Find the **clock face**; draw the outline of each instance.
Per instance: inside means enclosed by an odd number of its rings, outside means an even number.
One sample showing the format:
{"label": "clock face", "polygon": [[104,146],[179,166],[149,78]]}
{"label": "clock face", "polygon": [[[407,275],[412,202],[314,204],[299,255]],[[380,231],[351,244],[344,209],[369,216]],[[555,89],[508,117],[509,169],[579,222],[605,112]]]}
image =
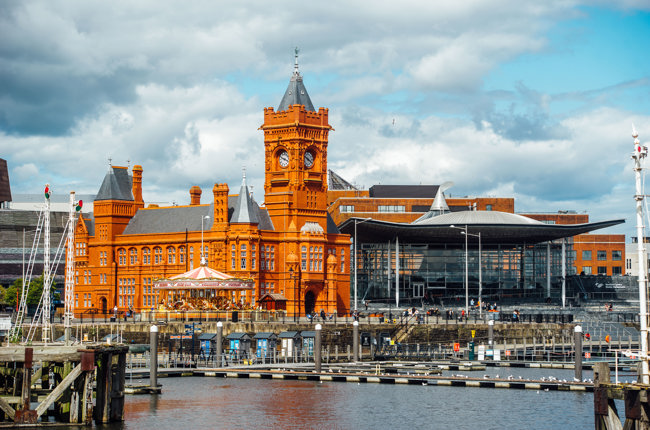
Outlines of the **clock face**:
{"label": "clock face", "polygon": [[289,162],[289,155],[287,151],[281,151],[279,155],[279,163],[281,167],[285,168],[288,166]]}
{"label": "clock face", "polygon": [[308,152],[305,153],[304,158],[304,163],[306,168],[310,168],[313,166],[314,162],[314,157],[313,153],[308,151]]}

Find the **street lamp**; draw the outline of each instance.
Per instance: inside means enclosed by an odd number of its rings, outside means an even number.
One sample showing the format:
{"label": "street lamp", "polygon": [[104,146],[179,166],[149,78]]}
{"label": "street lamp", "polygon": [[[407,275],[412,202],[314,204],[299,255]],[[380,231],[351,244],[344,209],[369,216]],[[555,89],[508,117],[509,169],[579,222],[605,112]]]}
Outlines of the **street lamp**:
{"label": "street lamp", "polygon": [[[297,314],[298,318],[298,322],[300,318],[300,303],[301,301],[299,295],[296,295],[296,289],[297,285],[295,281],[295,277],[293,267],[290,267],[289,270],[290,275],[290,279],[292,280],[294,292],[294,301],[298,300],[298,312]],[[294,306],[294,321],[296,321],[295,304]]]}
{"label": "street lamp", "polygon": [[201,263],[202,266],[206,265],[206,262],[204,256],[204,246],[203,242],[204,228],[204,220],[206,220],[210,218],[210,216],[206,215],[201,218],[201,251],[200,255]]}
{"label": "street lamp", "polygon": [[475,234],[470,233],[465,230],[460,232],[466,236],[466,242],[467,240],[467,236],[472,236],[478,238],[478,253],[479,257],[478,261],[479,267],[479,286],[478,293],[479,311],[479,315],[482,316],[482,305],[481,307],[482,301],[482,258],[481,237],[481,233]]}
{"label": "street lamp", "polygon": [[468,247],[467,230],[468,228],[466,224],[464,227],[459,227],[452,225],[449,226],[463,231],[461,233],[465,235],[465,314],[467,318],[469,314],[469,301],[468,280]]}
{"label": "street lamp", "polygon": [[354,310],[357,310],[357,261],[358,263],[357,256],[357,225],[372,219],[373,218],[365,218],[360,221],[354,218],[354,240],[353,247],[354,245],[353,251],[354,273]]}
{"label": "street lamp", "polygon": [[[482,304],[482,256],[481,237],[481,233],[474,234],[468,232],[468,226],[460,227],[450,225],[451,228],[461,229],[461,234],[465,235],[465,281],[466,303],[466,315],[470,315],[468,313],[468,236],[478,237],[478,245],[479,259],[478,263],[479,267],[479,283],[478,300],[479,304]],[[479,315],[483,316],[482,315],[482,306],[479,305]]]}

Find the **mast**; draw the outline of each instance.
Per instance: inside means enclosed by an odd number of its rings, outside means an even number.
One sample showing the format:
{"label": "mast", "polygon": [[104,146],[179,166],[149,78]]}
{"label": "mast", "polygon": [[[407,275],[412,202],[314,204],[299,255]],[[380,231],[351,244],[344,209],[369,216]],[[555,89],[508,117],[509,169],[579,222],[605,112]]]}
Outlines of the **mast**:
{"label": "mast", "polygon": [[50,208],[50,194],[49,184],[46,184],[44,195],[45,199],[44,228],[44,255],[43,270],[42,315],[42,340],[46,345],[50,339],[50,331],[51,291],[52,277],[50,271]]}
{"label": "mast", "polygon": [[641,349],[640,353],[642,368],[641,366],[640,382],[647,385],[649,381],[648,348],[648,321],[646,281],[647,272],[644,241],[643,204],[644,197],[642,187],[641,170],[641,160],[647,156],[648,148],[639,144],[638,135],[633,125],[634,151],[632,156],[635,165],[634,170],[635,174],[636,192],[634,197],[636,202],[637,237],[638,263],[639,272],[638,275],[639,293],[640,311],[640,344]]}
{"label": "mast", "polygon": [[75,205],[75,193],[73,190],[70,194],[70,206],[68,223],[66,257],[65,289],[64,290],[64,336],[66,345],[70,345],[72,320],[74,317],[74,298],[75,246],[74,238],[75,228],[75,213],[81,209],[82,205],[82,201]]}

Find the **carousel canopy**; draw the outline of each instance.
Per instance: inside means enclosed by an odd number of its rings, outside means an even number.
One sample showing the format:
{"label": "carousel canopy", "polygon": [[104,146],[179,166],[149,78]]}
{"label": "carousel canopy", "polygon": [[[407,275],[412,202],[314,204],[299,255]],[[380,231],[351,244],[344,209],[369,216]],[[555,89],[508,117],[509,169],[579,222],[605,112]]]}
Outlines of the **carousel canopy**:
{"label": "carousel canopy", "polygon": [[159,289],[171,289],[175,290],[182,289],[213,289],[236,290],[246,290],[253,289],[254,280],[237,278],[222,272],[217,271],[206,266],[200,266],[200,267],[178,275],[165,279],[161,279],[154,281],[154,288]]}

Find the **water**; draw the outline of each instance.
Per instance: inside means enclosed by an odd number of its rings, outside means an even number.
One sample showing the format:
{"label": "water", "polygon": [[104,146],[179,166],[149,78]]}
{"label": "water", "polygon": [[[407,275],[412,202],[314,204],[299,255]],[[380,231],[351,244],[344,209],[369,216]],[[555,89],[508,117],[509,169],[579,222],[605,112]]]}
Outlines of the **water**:
{"label": "water", "polygon": [[[484,430],[495,429],[570,429],[593,428],[593,393],[430,386],[387,385],[382,384],[244,379],[205,377],[162,378],[163,394],[159,396],[126,396],[125,422],[101,427],[106,430],[125,429],[187,430],[192,429],[271,428],[293,429],[316,428],[338,429],[463,428]],[[490,368],[485,372],[446,372],[474,376],[499,374],[506,377],[510,374],[527,378],[546,376],[568,379],[573,377],[573,372],[553,369],[522,369]],[[625,409],[618,404],[619,414]]]}

